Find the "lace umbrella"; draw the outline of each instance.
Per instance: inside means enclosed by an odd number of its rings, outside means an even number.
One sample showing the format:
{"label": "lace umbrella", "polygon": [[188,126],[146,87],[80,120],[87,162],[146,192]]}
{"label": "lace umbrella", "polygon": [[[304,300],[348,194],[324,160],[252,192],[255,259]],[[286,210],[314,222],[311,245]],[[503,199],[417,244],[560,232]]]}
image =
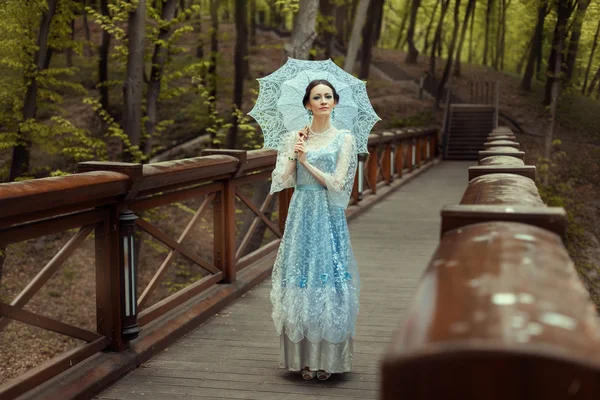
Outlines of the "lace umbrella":
{"label": "lace umbrella", "polygon": [[372,128],[380,119],[375,112],[368,97],[365,82],[356,78],[339,67],[330,59],[321,61],[311,61],[288,58],[287,62],[276,71],[265,77],[258,79],[260,87],[257,102],[253,108],[248,114],[254,118],[262,129],[264,138],[264,148],[279,149],[281,140],[286,132],[299,130],[309,123],[309,116],[302,102],[306,88],[310,82],[316,79],[324,79],[330,82],[336,90],[340,97],[331,122],[337,129],[347,129],[356,137],[357,153],[368,153],[367,148],[368,137]]}

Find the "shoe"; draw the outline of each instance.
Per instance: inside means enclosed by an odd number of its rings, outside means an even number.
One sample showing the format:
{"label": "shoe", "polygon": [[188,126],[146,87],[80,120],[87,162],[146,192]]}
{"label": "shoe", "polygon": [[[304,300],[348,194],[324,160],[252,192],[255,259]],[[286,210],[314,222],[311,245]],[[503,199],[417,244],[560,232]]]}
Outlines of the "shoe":
{"label": "shoe", "polygon": [[314,377],[315,379],[316,371],[311,371],[307,369],[305,369],[301,372],[303,379],[308,380],[312,380]]}
{"label": "shoe", "polygon": [[317,373],[317,378],[322,381],[324,381],[330,378],[331,374],[331,373],[321,370],[320,369]]}

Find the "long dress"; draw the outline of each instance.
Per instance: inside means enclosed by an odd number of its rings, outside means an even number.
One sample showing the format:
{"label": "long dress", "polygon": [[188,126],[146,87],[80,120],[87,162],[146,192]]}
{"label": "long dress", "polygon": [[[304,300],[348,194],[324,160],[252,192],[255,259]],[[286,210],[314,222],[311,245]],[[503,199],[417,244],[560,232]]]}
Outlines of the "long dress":
{"label": "long dress", "polygon": [[289,162],[288,157],[294,157],[293,148],[297,140],[297,133],[289,132],[278,150],[277,164],[272,174],[271,194],[288,187],[296,187],[289,206],[285,228],[272,273],[272,288],[270,296],[273,307],[272,316],[277,331],[280,336],[281,358],[280,366],[291,371],[299,371],[307,368],[313,371],[323,370],[333,374],[351,371],[353,358],[353,341],[356,319],[359,309],[359,291],[360,281],[356,262],[352,249],[344,210],[348,206],[356,172],[357,156],[354,138],[350,132],[332,128],[330,133],[309,137],[306,143],[306,158],[308,163],[320,171],[327,185],[323,187],[307,169],[298,162],[294,173],[284,179],[285,164]]}

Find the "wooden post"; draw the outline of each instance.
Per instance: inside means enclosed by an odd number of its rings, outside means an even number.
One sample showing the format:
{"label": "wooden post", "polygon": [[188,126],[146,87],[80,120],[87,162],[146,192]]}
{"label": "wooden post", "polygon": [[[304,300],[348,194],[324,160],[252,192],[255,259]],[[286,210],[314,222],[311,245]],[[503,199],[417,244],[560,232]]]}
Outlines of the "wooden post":
{"label": "wooden post", "polygon": [[223,185],[220,190],[216,194],[215,198],[213,201],[213,241],[214,261],[214,265],[225,274],[226,268],[226,262],[225,257],[226,251],[225,240],[225,211],[223,197]]}
{"label": "wooden post", "polygon": [[116,205],[106,206],[106,215],[103,222],[96,226],[94,237],[95,243],[96,285],[96,308],[97,332],[109,339],[108,349],[112,351],[122,351],[128,348],[129,342],[122,337],[122,310],[121,306],[123,293],[122,289],[122,277],[120,271],[119,242],[119,232],[118,213]]}
{"label": "wooden post", "polygon": [[391,164],[391,145],[387,144],[383,152],[381,166],[383,174],[382,174],[387,185],[390,185],[392,181]]}
{"label": "wooden post", "polygon": [[421,158],[422,152],[421,148],[422,144],[421,142],[421,138],[420,136],[416,138],[416,148],[415,153],[416,161],[415,161],[417,168],[420,168],[421,166]]}
{"label": "wooden post", "polygon": [[369,156],[367,161],[368,163],[368,175],[371,192],[372,194],[376,194],[377,180],[377,161],[378,156],[376,147],[369,148]]}
{"label": "wooden post", "polygon": [[409,138],[409,148],[407,149],[409,154],[408,155],[407,159],[408,163],[408,172],[412,172],[413,171],[414,163],[414,137]]}
{"label": "wooden post", "polygon": [[398,178],[402,178],[403,174],[404,162],[404,150],[403,143],[402,141],[397,145],[396,150],[395,160],[396,166],[396,172],[398,176]]}
{"label": "wooden post", "polygon": [[222,205],[223,209],[224,229],[224,253],[225,267],[223,271],[224,273],[224,283],[234,283],[236,280],[236,275],[237,271],[236,267],[235,250],[235,198],[235,187],[234,180],[232,178],[224,180],[223,197]]}

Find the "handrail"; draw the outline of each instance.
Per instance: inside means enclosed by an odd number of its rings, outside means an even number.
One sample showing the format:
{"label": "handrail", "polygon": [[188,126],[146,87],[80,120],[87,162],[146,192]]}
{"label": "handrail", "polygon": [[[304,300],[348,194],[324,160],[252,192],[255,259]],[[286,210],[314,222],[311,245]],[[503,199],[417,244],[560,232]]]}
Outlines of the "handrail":
{"label": "handrail", "polygon": [[[253,268],[277,249],[283,231],[292,188],[277,193],[278,202],[270,195],[257,201],[250,194],[254,184],[266,184],[276,163],[276,151],[264,149],[248,151],[207,149],[200,157],[144,165],[131,163],[97,162],[80,162],[77,174],[0,185],[0,246],[55,233],[67,236],[72,228],[78,230],[70,240],[10,304],[0,303],[0,331],[13,317],[23,321],[35,321],[35,315],[21,308],[51,277],[93,231],[96,272],[96,333],[54,320],[40,320],[35,323],[46,329],[61,330],[76,336],[95,340],[56,357],[0,386],[0,398],[14,398],[40,385],[47,380],[104,350],[112,354],[122,354],[125,360],[113,368],[135,367],[143,357],[130,355],[132,347],[145,348],[148,353],[157,351],[202,320],[197,314],[185,314],[177,319],[178,329],[173,328],[173,321],[166,325],[161,318],[174,312],[220,286],[231,301],[230,293],[241,293],[267,276],[264,269]],[[357,177],[346,214],[349,218],[358,215],[396,187],[411,179],[437,159],[436,145],[438,130],[434,127],[405,129],[375,133],[368,138],[369,154],[358,155]],[[176,253],[181,254],[201,272],[195,281],[153,303],[151,297],[169,269]],[[138,237],[135,232],[144,232],[167,248],[164,259],[150,281],[143,284],[139,282]],[[178,237],[173,237],[167,228],[149,217],[154,208],[175,204],[185,207],[190,216],[188,224]],[[210,251],[205,253],[185,240],[203,219],[212,243]],[[261,223],[271,234],[271,241],[245,255],[250,236]],[[237,233],[236,222],[238,215],[236,201],[248,210],[253,219],[248,232]],[[93,380],[99,374],[116,373],[103,367],[87,376]],[[278,221],[272,221],[269,205],[278,204]],[[74,386],[84,386],[78,373],[72,372]],[[90,393],[102,389],[97,383],[89,383]],[[144,336],[145,326],[154,321],[151,334]],[[196,201],[192,209],[185,201]],[[241,283],[237,281],[241,273],[244,278]],[[214,307],[202,312],[215,312]]]}
{"label": "handrail", "polygon": [[[521,398],[526,388],[527,398],[533,400],[560,399],[569,394],[591,399],[600,397],[600,327],[595,307],[580,279],[563,243],[567,222],[566,211],[561,207],[547,207],[542,202],[535,184],[535,166],[524,166],[519,151],[507,152],[502,143],[480,152],[480,166],[469,168],[469,183],[459,204],[443,207],[440,242],[419,283],[402,325],[395,334],[382,366],[382,400],[406,398],[420,400],[453,397],[470,400],[493,397]],[[488,143],[494,143],[495,137],[512,135],[509,129],[495,129],[488,138]]]}

